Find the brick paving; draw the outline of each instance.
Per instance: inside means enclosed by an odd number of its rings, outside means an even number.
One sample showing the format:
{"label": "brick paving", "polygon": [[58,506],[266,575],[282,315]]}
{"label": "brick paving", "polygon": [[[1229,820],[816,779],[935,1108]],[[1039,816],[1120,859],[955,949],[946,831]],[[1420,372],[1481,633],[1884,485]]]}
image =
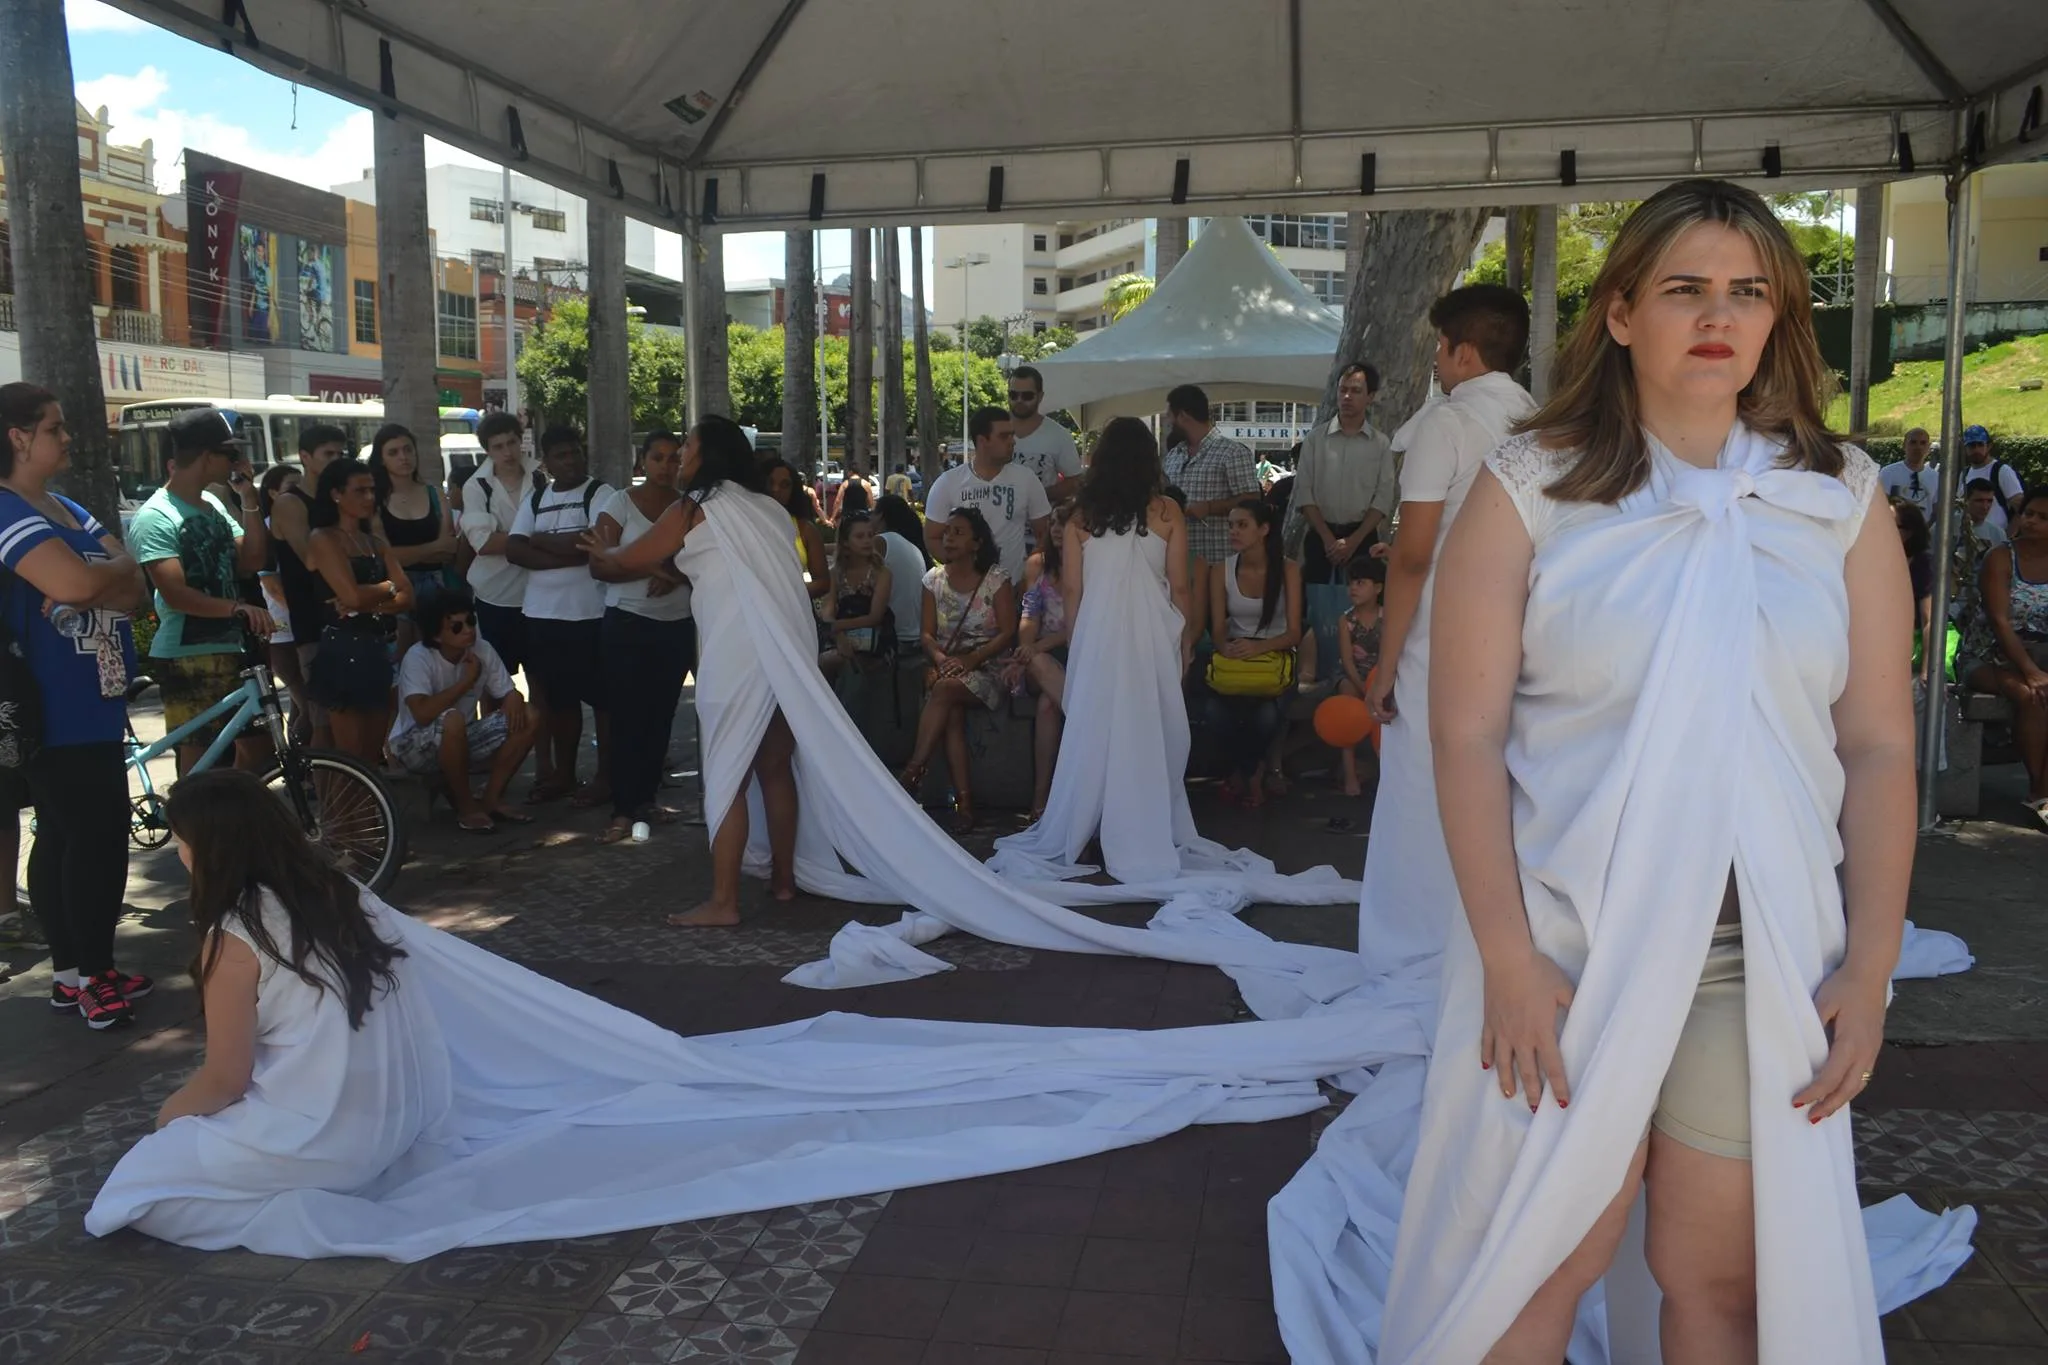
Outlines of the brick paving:
{"label": "brick paving", "polygon": [[[1265,1203],[1306,1157],[1330,1112],[1264,1125],[1197,1128],[1139,1147],[1040,1170],[573,1241],[456,1251],[412,1266],[188,1251],[129,1233],[95,1242],[79,1221],[107,1171],[198,1057],[197,999],[177,975],[187,954],[175,866],[156,854],[136,860],[123,959],[165,979],[139,1028],[99,1036],[46,1009],[47,969],[17,953],[0,996],[0,1363],[337,1362],[775,1362],[779,1365],[1131,1365],[1138,1361],[1282,1361],[1266,1261]],[[1143,1028],[1220,1022],[1244,1016],[1228,978],[1203,967],[1023,951],[955,936],[932,945],[957,971],[886,987],[824,995],[779,984],[788,967],[817,957],[846,918],[888,921],[897,911],[804,900],[789,907],[750,906],[748,923],[733,933],[677,933],[658,920],[706,890],[701,830],[676,825],[645,847],[597,847],[601,817],[554,809],[537,829],[480,839],[455,835],[445,810],[424,832],[393,898],[417,915],[684,1034],[762,1026],[833,1009],[940,1019]],[[1980,967],[1967,977],[1901,986],[1892,1044],[1856,1124],[1861,1176],[1870,1200],[1905,1190],[1929,1205],[1975,1204],[1983,1218],[1976,1255],[1952,1284],[1885,1320],[1893,1362],[2048,1362],[2048,1029],[2038,1012],[2048,945],[2037,919],[2048,843],[1995,796],[1983,821],[1924,845],[1913,898],[1916,919],[1969,936]],[[1289,869],[1326,861],[1356,869],[1362,836],[1327,824],[1363,808],[1311,787],[1255,816],[1198,808],[1211,835],[1259,847]],[[1356,927],[1350,910],[1267,909],[1248,918],[1276,936],[1348,946]],[[1106,912],[1139,923],[1146,910]]]}

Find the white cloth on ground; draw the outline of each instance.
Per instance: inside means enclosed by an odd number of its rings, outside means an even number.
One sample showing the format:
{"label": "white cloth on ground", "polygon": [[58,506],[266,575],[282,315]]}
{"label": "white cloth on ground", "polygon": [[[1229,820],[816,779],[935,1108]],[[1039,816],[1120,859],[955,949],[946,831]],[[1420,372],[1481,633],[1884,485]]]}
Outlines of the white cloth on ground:
{"label": "white cloth on ground", "polygon": [[[793,1024],[689,1040],[411,919],[363,893],[377,933],[402,948],[397,983],[352,1031],[342,998],[267,960],[259,991],[255,1074],[246,1096],[213,1115],[183,1117],[138,1142],[118,1163],[85,1219],[100,1237],[126,1226],[181,1245],[302,1257],[371,1256],[410,1262],[456,1247],[584,1236],[1020,1169],[1148,1141],[1195,1122],[1254,1122],[1308,1112],[1323,1104],[1314,1079],[1379,1046],[1345,1020],[1325,1019],[1149,1032],[1029,1028],[829,1015]],[[265,924],[281,949],[291,943],[288,917],[266,893]]]}

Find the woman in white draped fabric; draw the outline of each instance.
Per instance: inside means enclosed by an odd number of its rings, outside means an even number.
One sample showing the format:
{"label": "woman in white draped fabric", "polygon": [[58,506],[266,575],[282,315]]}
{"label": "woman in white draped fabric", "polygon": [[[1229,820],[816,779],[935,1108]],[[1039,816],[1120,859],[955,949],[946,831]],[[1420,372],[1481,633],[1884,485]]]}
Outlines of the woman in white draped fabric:
{"label": "woman in white draped fabric", "polygon": [[[1403,1211],[1378,1362],[1544,1362],[1562,1359],[1580,1299],[1616,1261],[1640,1187],[1648,1188],[1642,1246],[1606,1285],[1609,1324],[1658,1320],[1665,1365],[1879,1361],[1883,1356],[1845,1112],[1876,1066],[1915,842],[1906,570],[1868,458],[1826,430],[1805,268],[1784,230],[1756,194],[1718,181],[1673,185],[1640,207],[1616,237],[1579,327],[1559,355],[1554,398],[1490,458],[1448,539],[1436,589],[1431,724],[1442,821],[1466,915],[1453,927],[1416,1159]],[[1645,1262],[1657,1289],[1626,1293],[1620,1286]]]}
{"label": "woman in white draped fabric", "polygon": [[1165,494],[1156,442],[1145,424],[1131,417],[1110,421],[1099,439],[1062,538],[1062,584],[1071,628],[1066,693],[1067,722],[1045,812],[1032,829],[999,841],[993,867],[1006,873],[1055,877],[1076,875],[1080,853],[1099,835],[1109,872],[1124,883],[1176,877],[1182,870],[1178,846],[1195,840],[1183,782],[1189,742],[1182,679],[1192,651],[1186,523],[1178,504]]}
{"label": "woman in white draped fabric", "polygon": [[[705,536],[694,546],[687,538],[706,521],[704,502],[719,496],[768,495],[768,469],[758,460],[742,428],[728,419],[712,416],[693,427],[684,445],[679,482],[687,495],[636,541],[624,547],[610,546],[594,535],[586,545],[594,564],[626,573],[646,572],[675,557],[678,569],[695,584],[699,577],[677,556],[703,547],[705,559],[713,553]],[[695,708],[707,755],[718,743],[722,725],[760,726],[760,735],[750,754],[747,774],[759,785],[769,831],[772,862],[771,893],[778,900],[793,899],[796,889],[793,867],[798,808],[796,783],[790,766],[795,744],[787,722],[769,694],[766,718],[751,714],[758,706],[741,708],[749,714],[730,716],[721,701],[732,693],[721,673],[744,660],[706,627],[700,651]],[[746,783],[736,776],[724,791],[713,792],[707,771],[707,817],[713,802],[723,801],[724,815],[716,820],[712,846],[713,884],[711,897],[697,908],[668,917],[678,927],[727,926],[739,924],[739,890],[750,831]],[[793,556],[786,567],[796,570],[800,562]]]}

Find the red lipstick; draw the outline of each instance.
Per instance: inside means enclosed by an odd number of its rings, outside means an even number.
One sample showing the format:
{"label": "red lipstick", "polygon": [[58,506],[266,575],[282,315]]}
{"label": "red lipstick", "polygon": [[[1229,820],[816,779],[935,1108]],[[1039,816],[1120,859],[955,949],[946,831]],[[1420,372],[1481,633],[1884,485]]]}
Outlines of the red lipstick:
{"label": "red lipstick", "polygon": [[1732,347],[1721,343],[1703,343],[1690,348],[1688,354],[1695,356],[1712,359],[1725,359],[1732,358],[1734,354]]}

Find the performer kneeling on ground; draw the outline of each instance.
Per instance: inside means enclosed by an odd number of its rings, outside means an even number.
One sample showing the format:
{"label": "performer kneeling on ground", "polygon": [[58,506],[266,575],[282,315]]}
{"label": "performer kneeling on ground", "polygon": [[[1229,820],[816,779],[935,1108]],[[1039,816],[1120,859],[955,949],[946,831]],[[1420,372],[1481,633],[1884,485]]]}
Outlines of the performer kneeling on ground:
{"label": "performer kneeling on ground", "polygon": [[[650,529],[629,545],[613,547],[594,533],[583,541],[595,569],[627,574],[649,571],[669,560],[693,583],[693,605],[705,622],[697,668],[696,710],[704,744],[708,819],[712,824],[713,885],[711,897],[693,910],[668,917],[677,926],[727,926],[739,923],[739,888],[749,836],[748,783],[738,780],[724,810],[716,810],[711,778],[733,736],[745,734],[752,744],[747,773],[758,783],[767,820],[772,862],[771,892],[778,901],[795,898],[794,860],[797,823],[797,788],[791,764],[795,741],[778,707],[770,706],[764,722],[752,710],[760,702],[728,670],[748,665],[712,627],[712,613],[725,604],[719,593],[731,583],[718,556],[756,552],[753,542],[723,543],[707,523],[706,504],[723,497],[768,503],[768,470],[757,458],[743,429],[727,418],[709,416],[690,431],[683,448],[679,482],[686,496],[662,514]],[[763,579],[787,581],[794,591],[803,592],[797,540],[778,536],[769,544],[788,555],[761,569]],[[757,739],[750,738],[755,724],[762,726]],[[697,569],[682,562],[687,552]]]}

